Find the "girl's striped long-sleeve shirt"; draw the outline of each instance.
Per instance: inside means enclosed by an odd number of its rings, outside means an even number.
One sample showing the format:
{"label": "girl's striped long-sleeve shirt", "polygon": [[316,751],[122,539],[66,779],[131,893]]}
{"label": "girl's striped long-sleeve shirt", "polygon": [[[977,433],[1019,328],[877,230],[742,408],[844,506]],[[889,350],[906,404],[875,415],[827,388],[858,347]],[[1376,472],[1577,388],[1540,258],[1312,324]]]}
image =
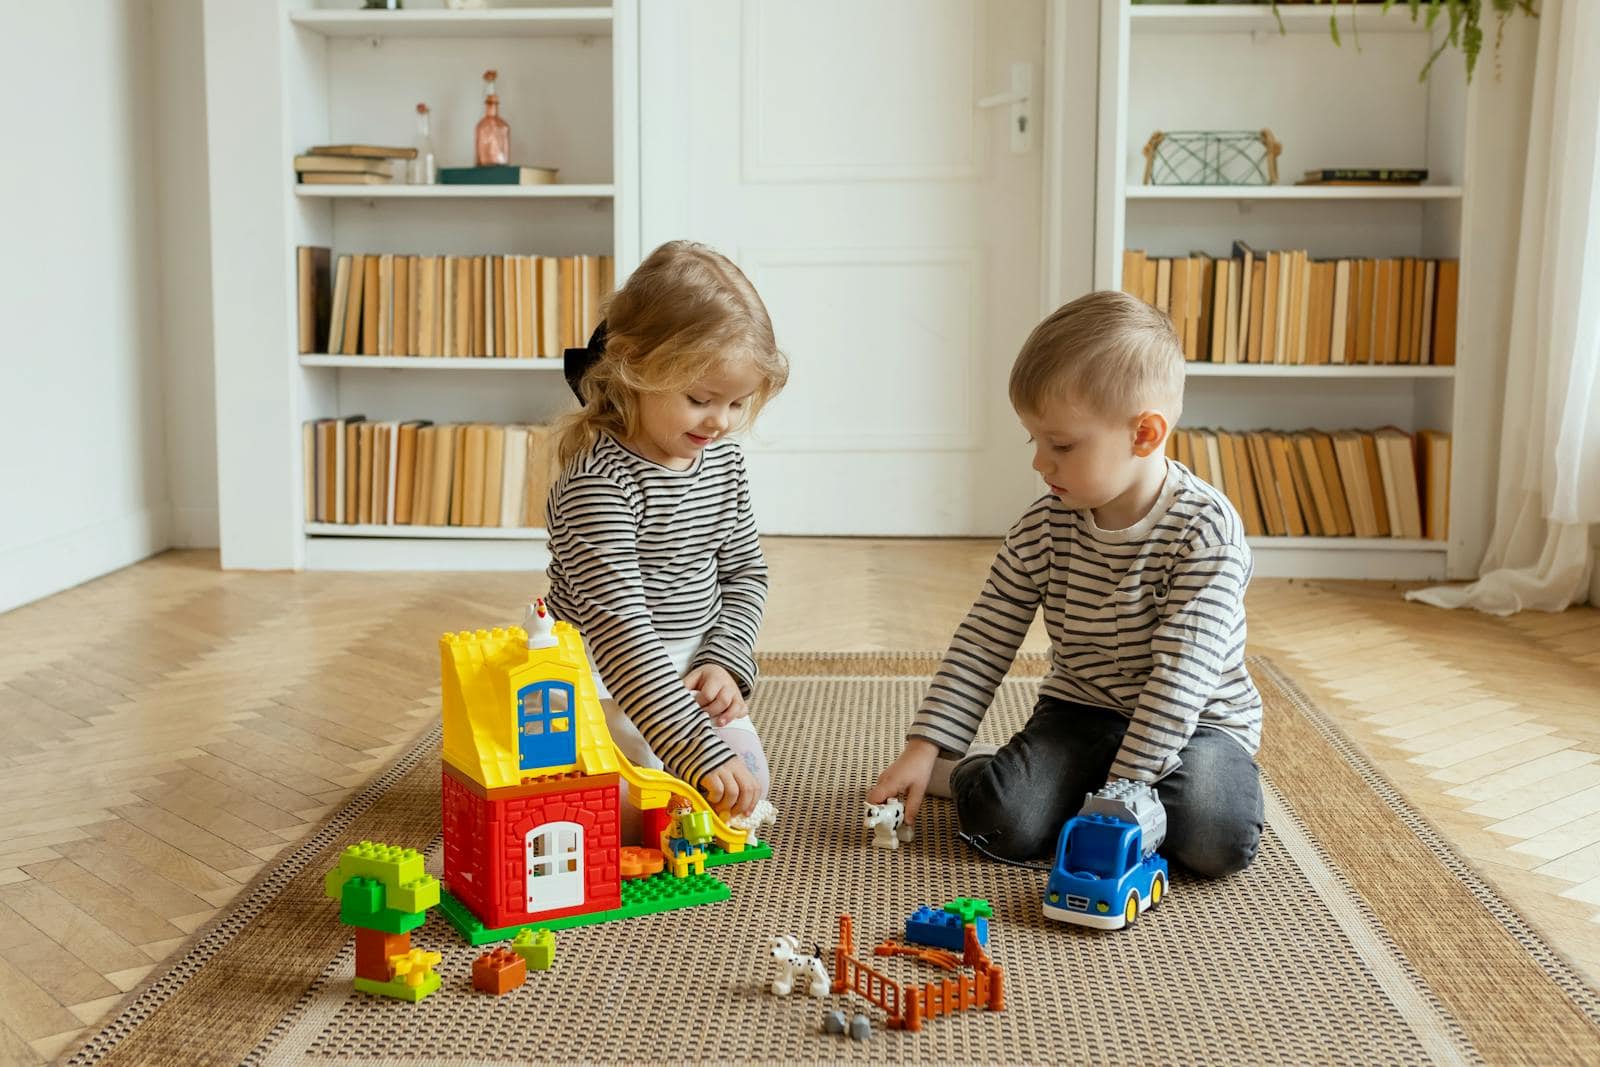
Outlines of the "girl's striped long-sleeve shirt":
{"label": "girl's striped long-sleeve shirt", "polygon": [[612,695],[669,771],[691,783],[734,756],[683,683],[662,642],[704,636],[689,666],[714,664],[727,669],[748,699],[757,674],[753,648],[762,617],[768,572],[756,532],[742,455],[736,443],[725,439],[710,444],[687,471],[674,471],[638,456],[607,435],[570,462],[552,489],[546,509],[551,560],[547,601],[556,616],[577,626]]}
{"label": "girl's striped long-sleeve shirt", "polygon": [[1253,755],[1260,746],[1262,700],[1245,666],[1245,589],[1253,569],[1240,518],[1224,496],[1171,459],[1160,495],[1150,513],[1130,529],[1099,530],[1090,511],[1070,508],[1051,495],[1038,500],[1008,533],[975,604],[957,631],[909,732],[956,754],[965,752],[1041,605],[1051,645],[1051,668],[1040,694],[1117,710],[1130,719],[1110,775],[1155,782],[1180,766],[1180,752],[1198,726],[1223,730]]}

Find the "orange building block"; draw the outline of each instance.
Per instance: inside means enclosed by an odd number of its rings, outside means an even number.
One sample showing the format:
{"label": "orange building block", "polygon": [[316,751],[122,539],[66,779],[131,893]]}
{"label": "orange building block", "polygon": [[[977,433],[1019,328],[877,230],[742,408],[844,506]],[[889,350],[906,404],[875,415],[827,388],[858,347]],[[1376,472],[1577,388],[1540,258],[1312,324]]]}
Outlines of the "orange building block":
{"label": "orange building block", "polygon": [[472,970],[474,989],[498,995],[502,995],[522,985],[526,980],[526,964],[520,955],[508,948],[500,947],[479,956],[474,962]]}
{"label": "orange building block", "polygon": [[408,953],[412,947],[410,933],[390,934],[378,930],[356,927],[356,945],[355,973],[357,977],[380,983],[389,982],[393,977],[390,961],[391,957]]}
{"label": "orange building block", "polygon": [[625,846],[621,848],[619,862],[622,878],[637,878],[646,877],[661,872],[664,868],[664,858],[660,850],[636,846]]}

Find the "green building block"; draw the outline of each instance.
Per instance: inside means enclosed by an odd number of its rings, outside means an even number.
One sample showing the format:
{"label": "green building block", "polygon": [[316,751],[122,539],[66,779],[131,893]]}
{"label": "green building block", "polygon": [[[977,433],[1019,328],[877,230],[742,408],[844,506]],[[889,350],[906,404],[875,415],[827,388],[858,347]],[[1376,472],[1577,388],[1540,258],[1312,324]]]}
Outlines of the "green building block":
{"label": "green building block", "polygon": [[535,970],[549,970],[553,964],[555,949],[554,932],[548,928],[541,928],[536,931],[524,928],[513,939],[511,948],[522,957],[528,969]]}
{"label": "green building block", "polygon": [[438,974],[430,971],[424,978],[422,984],[416,987],[408,986],[402,979],[393,979],[387,982],[379,982],[358,977],[354,979],[354,988],[358,991],[413,1002],[418,1002],[437,990],[442,982]]}
{"label": "green building block", "polygon": [[707,868],[769,858],[773,855],[770,844],[763,842],[752,845],[747,845],[741,852],[729,853],[720,846],[713,844],[708,848],[704,863]]}
{"label": "green building block", "polygon": [[325,894],[331,898],[340,899],[342,886],[353,877],[373,879],[384,886],[386,894],[383,906],[397,911],[420,912],[438,904],[440,887],[436,879],[426,873],[423,867],[424,859],[421,853],[413,849],[364,841],[359,844],[346,847],[340,857],[338,866],[325,875]]}
{"label": "green building block", "polygon": [[959,916],[964,924],[974,922],[977,917],[991,918],[993,914],[992,906],[987,900],[980,898],[970,898],[960,897],[952,900],[944,905],[943,911]]}
{"label": "green building block", "polygon": [[357,876],[346,881],[339,897],[341,901],[340,920],[343,924],[394,934],[408,933],[422,926],[426,920],[426,910],[406,911],[383,907],[382,902],[385,895],[385,887],[373,879]]}
{"label": "green building block", "polygon": [[485,928],[467,907],[445,890],[441,895],[440,910],[466,941],[474,946],[513,938],[519,931],[540,929],[559,930],[625,919],[730,899],[731,890],[710,875],[700,874],[680,879],[664,871],[648,878],[624,880],[621,887],[622,907],[610,910],[548,919],[496,929]]}

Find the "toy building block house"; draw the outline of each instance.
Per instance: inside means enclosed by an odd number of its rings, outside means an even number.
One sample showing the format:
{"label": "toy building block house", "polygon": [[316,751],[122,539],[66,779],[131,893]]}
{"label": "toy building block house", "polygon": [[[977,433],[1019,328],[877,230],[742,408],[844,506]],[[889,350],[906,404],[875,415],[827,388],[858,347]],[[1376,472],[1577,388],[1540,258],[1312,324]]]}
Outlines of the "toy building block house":
{"label": "toy building block house", "polygon": [[635,767],[619,754],[610,736],[578,630],[552,619],[541,600],[529,606],[527,627],[447,634],[440,639],[443,703],[442,821],[444,842],[443,911],[472,944],[509,937],[526,926],[558,928],[727,898],[728,888],[705,874],[675,879],[670,872],[624,881],[621,833],[622,781],[628,784],[627,801],[641,808],[647,829],[667,825],[670,807],[687,807],[708,817],[721,862],[771,855],[767,848],[747,849],[745,834],[722,823],[695,789],[661,771]]}

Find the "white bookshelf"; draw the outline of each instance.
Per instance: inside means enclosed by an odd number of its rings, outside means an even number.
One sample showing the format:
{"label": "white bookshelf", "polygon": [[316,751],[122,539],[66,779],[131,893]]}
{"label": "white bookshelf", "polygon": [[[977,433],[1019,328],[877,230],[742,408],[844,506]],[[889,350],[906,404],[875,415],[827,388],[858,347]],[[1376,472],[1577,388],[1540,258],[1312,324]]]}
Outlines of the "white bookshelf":
{"label": "white bookshelf", "polygon": [[294,185],[294,192],[297,197],[310,199],[401,200],[609,200],[615,195],[614,185],[596,183],[592,184],[562,184],[519,186],[434,185],[430,186],[390,185]]}
{"label": "white bookshelf", "polygon": [[[353,0],[269,0],[207,12],[208,130],[211,140],[213,247],[229,249],[213,263],[218,353],[218,451],[224,567],[539,571],[549,562],[543,529],[316,524],[304,512],[300,426],[308,420],[361,414],[372,420],[545,423],[572,405],[558,359],[371,357],[296,352],[296,246],[317,245],[346,253],[613,255],[619,280],[640,258],[637,0],[455,11],[421,0],[398,12],[357,10]],[[316,143],[412,144],[416,101],[429,103],[439,167],[472,165],[474,127],[482,114],[481,72],[496,68],[502,115],[510,123],[513,164],[558,167],[560,184],[528,186],[304,186],[295,180],[291,159]]]}
{"label": "white bookshelf", "polygon": [[308,354],[299,356],[300,366],[308,368],[329,368],[414,371],[421,370],[465,371],[531,371],[535,372],[560,371],[564,365],[561,360],[550,358],[431,357],[403,356],[355,356],[316,354]]}
{"label": "white bookshelf", "polygon": [[[1454,52],[1437,62],[1426,84],[1416,79],[1436,39],[1400,5],[1386,14],[1371,4],[1356,10],[1360,47],[1356,48],[1347,5],[1338,7],[1343,48],[1329,39],[1327,7],[1280,7],[1285,33],[1267,6],[1134,5],[1125,0],[1101,0],[1099,148],[1096,183],[1095,285],[1119,289],[1123,249],[1143,249],[1151,255],[1227,254],[1236,238],[1262,249],[1305,248],[1316,258],[1391,256],[1461,258],[1460,307],[1468,307],[1471,252],[1463,220],[1470,195],[1467,85]],[[1235,430],[1372,428],[1392,424],[1411,431],[1430,428],[1453,432],[1451,534],[1447,540],[1252,537],[1258,574],[1265,576],[1430,579],[1465,576],[1482,553],[1481,533],[1456,520],[1461,501],[1493,480],[1478,454],[1465,455],[1456,428],[1466,393],[1495,387],[1474,371],[1474,352],[1462,315],[1455,366],[1300,366],[1191,364],[1182,426]],[[1240,130],[1266,127],[1283,143],[1276,187],[1142,186],[1144,143],[1154,130]],[[1338,166],[1427,167],[1429,184],[1414,187],[1294,186],[1292,181],[1306,169]]]}

